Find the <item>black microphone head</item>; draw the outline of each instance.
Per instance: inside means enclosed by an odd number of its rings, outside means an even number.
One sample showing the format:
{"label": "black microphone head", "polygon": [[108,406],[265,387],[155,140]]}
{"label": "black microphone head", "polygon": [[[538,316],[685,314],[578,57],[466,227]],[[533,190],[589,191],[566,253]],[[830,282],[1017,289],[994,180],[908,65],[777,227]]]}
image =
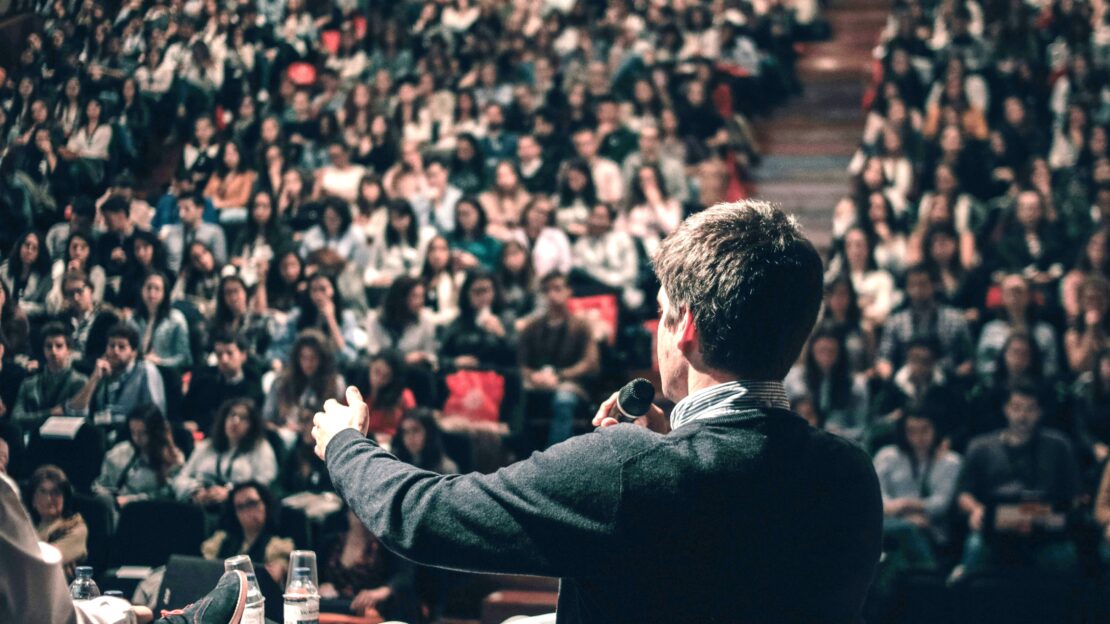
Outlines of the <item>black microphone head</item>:
{"label": "black microphone head", "polygon": [[627,415],[633,417],[642,416],[648,412],[654,399],[655,389],[651,382],[643,378],[637,378],[623,386],[618,395],[618,406]]}

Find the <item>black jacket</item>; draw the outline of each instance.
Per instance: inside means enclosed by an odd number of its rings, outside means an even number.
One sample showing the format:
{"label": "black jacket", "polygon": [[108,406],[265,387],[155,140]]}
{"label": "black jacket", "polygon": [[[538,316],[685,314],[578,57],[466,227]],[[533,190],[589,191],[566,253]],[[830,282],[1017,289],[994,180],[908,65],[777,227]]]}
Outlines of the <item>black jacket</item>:
{"label": "black jacket", "polygon": [[341,432],[327,445],[327,464],[337,490],[385,546],[416,563],[478,571],[561,577],[558,622],[766,622],[857,623],[880,554],[882,506],[877,478],[867,455],[849,442],[813,428],[789,411],[769,409],[692,422],[665,436],[632,425],[621,425],[579,436],[493,473],[443,476],[405,465],[353,430]]}

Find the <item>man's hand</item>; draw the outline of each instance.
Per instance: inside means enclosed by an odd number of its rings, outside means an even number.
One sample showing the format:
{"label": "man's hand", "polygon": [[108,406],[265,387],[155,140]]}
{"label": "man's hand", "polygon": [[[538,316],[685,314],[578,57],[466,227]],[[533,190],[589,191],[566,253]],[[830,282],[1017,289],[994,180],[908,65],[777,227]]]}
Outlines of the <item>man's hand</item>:
{"label": "man's hand", "polygon": [[355,597],[350,606],[351,610],[357,613],[362,613],[366,610],[374,607],[390,597],[391,593],[391,589],[387,586],[383,586],[375,589],[361,590]]}
{"label": "man's hand", "polygon": [[[647,428],[657,433],[666,434],[670,432],[670,424],[662,409],[653,403],[647,414],[636,419],[633,424]],[[610,415],[617,403],[620,391],[616,391],[607,400],[602,403],[592,421],[594,427],[602,428],[616,425],[621,423],[616,418]]]}
{"label": "man's hand", "polygon": [[314,417],[312,435],[316,442],[315,452],[320,459],[325,459],[325,452],[328,444],[335,435],[346,429],[356,429],[365,436],[369,420],[368,409],[359,390],[353,386],[348,386],[346,393],[348,405],[344,406],[334,399],[330,399],[324,404],[322,412],[317,412]]}

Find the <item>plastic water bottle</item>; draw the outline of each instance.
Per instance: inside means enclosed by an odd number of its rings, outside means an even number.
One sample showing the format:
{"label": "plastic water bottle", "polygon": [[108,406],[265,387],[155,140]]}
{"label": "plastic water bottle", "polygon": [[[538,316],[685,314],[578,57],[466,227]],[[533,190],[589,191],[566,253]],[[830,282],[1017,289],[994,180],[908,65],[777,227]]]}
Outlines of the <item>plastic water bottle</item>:
{"label": "plastic water bottle", "polygon": [[92,578],[93,568],[89,566],[80,566],[76,568],[76,578],[70,586],[70,591],[71,595],[74,600],[90,600],[100,597],[100,590]]}
{"label": "plastic water bottle", "polygon": [[225,560],[225,571],[239,570],[245,573],[247,577],[248,585],[246,604],[241,622],[245,624],[265,624],[265,599],[262,594],[255,575],[253,565],[248,555],[240,555]]}
{"label": "plastic water bottle", "polygon": [[292,572],[292,579],[288,586],[284,595],[284,605],[283,616],[284,624],[319,624],[319,611],[320,599],[318,590],[313,583],[310,569],[306,567],[297,567]]}

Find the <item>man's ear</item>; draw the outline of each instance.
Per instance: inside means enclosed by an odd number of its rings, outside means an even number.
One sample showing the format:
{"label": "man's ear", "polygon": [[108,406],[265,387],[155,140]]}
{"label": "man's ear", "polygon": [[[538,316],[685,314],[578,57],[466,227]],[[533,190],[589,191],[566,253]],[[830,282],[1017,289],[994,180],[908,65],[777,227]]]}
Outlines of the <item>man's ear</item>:
{"label": "man's ear", "polygon": [[691,355],[700,352],[700,346],[698,333],[692,313],[688,307],[684,307],[679,318],[675,333],[678,339],[677,345],[688,361]]}

